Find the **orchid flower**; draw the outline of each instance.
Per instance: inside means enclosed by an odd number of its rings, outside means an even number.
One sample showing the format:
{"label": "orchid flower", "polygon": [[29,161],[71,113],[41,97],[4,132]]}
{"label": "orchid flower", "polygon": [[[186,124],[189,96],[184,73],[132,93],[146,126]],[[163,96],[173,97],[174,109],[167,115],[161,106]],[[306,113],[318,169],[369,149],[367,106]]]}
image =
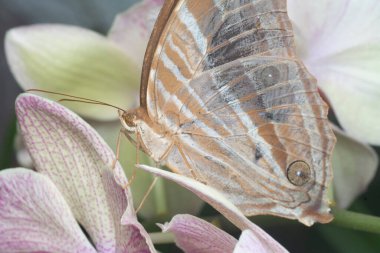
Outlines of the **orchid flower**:
{"label": "orchid flower", "polygon": [[[295,37],[299,54],[313,75],[317,77],[321,89],[327,96],[329,102],[346,132],[335,130],[339,140],[334,152],[333,165],[335,177],[334,188],[335,199],[340,207],[348,207],[357,196],[364,191],[375,174],[378,162],[377,156],[370,147],[361,143],[365,141],[376,145],[379,131],[374,128],[378,126],[377,106],[376,87],[380,85],[376,70],[378,63],[376,40],[378,35],[376,22],[379,24],[377,0],[366,0],[356,4],[348,0],[337,0],[332,4],[328,0],[318,1],[288,0],[289,17],[294,21]],[[104,37],[82,28],[59,25],[44,25],[16,28],[9,31],[6,38],[6,53],[9,64],[16,79],[23,88],[37,88],[61,92],[71,90],[73,94],[103,101],[126,108],[134,103],[144,51],[155,19],[164,0],[143,0],[117,17],[107,37]],[[79,105],[70,108],[90,118],[105,120],[116,117],[116,113],[104,108]],[[361,20],[360,24],[366,23],[363,35],[352,39],[361,27],[351,20]],[[357,162],[348,163],[346,157],[351,157],[353,161],[360,161],[360,167]],[[105,61],[95,61],[101,58]],[[361,118],[357,121],[358,113]],[[349,102],[342,101],[349,98]],[[362,95],[349,95],[353,93]]]}
{"label": "orchid flower", "polygon": [[[138,223],[132,203],[132,198],[129,188],[123,189],[120,185],[127,185],[128,181],[120,165],[116,164],[114,171],[110,170],[115,157],[113,153],[93,128],[76,115],[60,105],[30,94],[24,94],[19,96],[16,102],[16,108],[17,116],[26,145],[38,172],[21,168],[2,171],[0,177],[0,252],[142,252],[156,252],[148,235],[144,228]],[[85,230],[92,241],[92,245],[80,228],[79,223]]]}
{"label": "orchid flower", "polygon": [[[129,188],[125,187],[128,183],[121,166],[117,163],[113,171],[111,169],[115,156],[95,130],[75,114],[57,103],[29,94],[21,94],[16,101],[17,116],[23,136],[38,172],[20,168],[0,171],[0,248],[1,252],[149,252],[155,252],[150,239],[143,227],[138,223],[132,204],[132,198]],[[185,177],[166,172],[189,188],[214,205],[242,229],[246,229],[233,252],[287,252],[283,247],[261,229],[252,223],[233,205],[214,190],[194,180],[187,181]],[[236,243],[234,239],[222,231],[195,217],[188,215],[174,217],[170,225],[161,227],[166,231],[173,231],[179,241],[185,242],[182,248],[187,252],[196,252],[187,249],[194,240],[194,235],[199,235],[199,227],[216,241],[227,238],[231,252]],[[88,240],[75,220],[83,226],[94,245]],[[220,253],[216,246],[203,252]],[[183,223],[193,225],[181,230]],[[157,173],[157,169],[153,168],[153,173]],[[145,170],[152,170],[146,166]]]}

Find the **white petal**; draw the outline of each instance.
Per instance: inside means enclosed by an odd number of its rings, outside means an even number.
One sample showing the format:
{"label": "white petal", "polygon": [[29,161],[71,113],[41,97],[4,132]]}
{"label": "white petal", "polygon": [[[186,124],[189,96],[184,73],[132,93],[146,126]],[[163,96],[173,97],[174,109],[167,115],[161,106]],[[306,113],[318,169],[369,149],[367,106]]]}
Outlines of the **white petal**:
{"label": "white petal", "polygon": [[289,0],[288,4],[289,16],[294,22],[296,33],[296,42],[300,56],[310,71],[318,80],[318,84],[326,95],[340,123],[347,132],[360,140],[371,144],[380,145],[380,111],[377,109],[380,105],[380,2],[376,0],[365,0],[361,1],[339,0],[332,1],[326,0],[315,1]]}
{"label": "white petal", "polygon": [[308,64],[312,61],[326,57],[360,45],[364,45],[371,41],[378,40],[380,31],[380,2],[376,0],[364,0],[360,1],[344,0],[320,0],[316,1],[308,0],[288,0],[288,14],[298,30],[296,40],[306,44],[307,50],[307,55],[302,55],[303,60]]}
{"label": "white petal", "polygon": [[248,220],[238,208],[229,201],[220,193],[214,189],[195,180],[187,177],[166,171],[156,168],[144,165],[137,165],[137,167],[150,172],[158,176],[171,180],[188,189],[212,206],[228,219],[236,226],[243,230],[249,229],[257,236],[264,246],[273,252],[288,252],[282,246],[264,231],[260,228]]}
{"label": "white petal", "polygon": [[349,50],[333,57],[323,64],[318,65],[315,71],[319,76],[319,82],[320,86],[328,98],[339,121],[348,134],[355,137],[361,141],[376,145],[380,145],[380,110],[377,110],[380,106],[380,39],[377,45],[367,45]]}
{"label": "white petal", "polygon": [[117,16],[109,32],[108,37],[120,46],[125,52],[134,62],[140,69],[142,68],[145,51],[156,19],[164,1],[162,0],[145,0],[137,3],[126,11]]}
{"label": "white petal", "polygon": [[334,192],[336,201],[339,207],[343,208],[347,208],[355,198],[365,191],[375,175],[378,165],[378,157],[375,151],[370,147],[348,136],[336,127],[333,128],[337,138],[337,143],[334,151],[332,160],[334,172]]}
{"label": "white petal", "polygon": [[[139,82],[138,68],[132,62],[124,52],[105,37],[89,30],[73,26],[43,24],[14,28],[7,32],[5,43],[6,56],[12,72],[16,79],[23,89],[35,88],[94,99],[124,108],[128,108],[135,103]],[[77,112],[88,117],[103,120],[114,119],[118,117],[115,109],[97,105],[92,105],[74,102],[67,103],[68,106]]]}
{"label": "white petal", "polygon": [[75,220],[69,207],[61,194],[50,179],[43,175],[27,169],[18,168],[4,170],[0,172],[0,251],[9,253],[30,252],[54,252],[63,253],[80,252],[95,253],[96,251],[91,245]]}
{"label": "white petal", "polygon": [[[63,194],[73,212],[75,217],[89,233],[99,252],[108,252],[112,249],[118,251],[127,250],[130,240],[134,241],[136,237],[136,230],[121,226],[120,221],[125,208],[133,208],[126,201],[132,201],[130,192],[126,191],[127,197],[121,187],[114,181],[114,174],[119,185],[127,185],[127,180],[121,167],[118,163],[113,174],[111,169],[114,158],[113,152],[90,126],[75,114],[58,104],[30,94],[21,94],[16,101],[16,111],[21,130],[28,149],[38,170],[49,176]],[[147,250],[151,245],[150,239],[146,238],[142,249]],[[143,227],[134,227],[139,231]]]}

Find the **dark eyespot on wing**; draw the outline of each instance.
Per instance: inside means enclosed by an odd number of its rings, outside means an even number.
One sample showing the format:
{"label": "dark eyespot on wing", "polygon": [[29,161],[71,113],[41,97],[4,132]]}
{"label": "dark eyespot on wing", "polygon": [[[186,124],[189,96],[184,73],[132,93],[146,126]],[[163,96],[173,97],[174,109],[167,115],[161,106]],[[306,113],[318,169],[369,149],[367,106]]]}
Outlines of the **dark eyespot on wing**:
{"label": "dark eyespot on wing", "polygon": [[261,82],[262,82],[264,86],[270,86],[274,84],[278,83],[281,77],[281,73],[279,69],[275,66],[270,66],[266,67],[261,71],[260,76]]}
{"label": "dark eyespot on wing", "polygon": [[304,161],[294,161],[288,166],[287,171],[287,176],[290,182],[295,185],[297,186],[301,186],[307,183],[311,178],[311,169],[309,165]]}

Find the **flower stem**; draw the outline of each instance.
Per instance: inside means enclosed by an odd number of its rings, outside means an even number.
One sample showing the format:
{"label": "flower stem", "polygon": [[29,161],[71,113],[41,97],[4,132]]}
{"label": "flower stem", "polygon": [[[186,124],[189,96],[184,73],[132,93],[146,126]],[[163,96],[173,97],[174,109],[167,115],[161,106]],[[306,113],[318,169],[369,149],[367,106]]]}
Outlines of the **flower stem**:
{"label": "flower stem", "polygon": [[380,234],[380,217],[364,214],[354,212],[341,209],[335,209],[337,208],[333,209],[333,213],[335,218],[331,224],[342,227],[351,229],[356,230],[374,233]]}
{"label": "flower stem", "polygon": [[149,235],[154,245],[155,244],[163,244],[174,243],[174,235],[172,233],[164,232],[166,233],[159,232],[155,232],[153,233],[149,233]]}

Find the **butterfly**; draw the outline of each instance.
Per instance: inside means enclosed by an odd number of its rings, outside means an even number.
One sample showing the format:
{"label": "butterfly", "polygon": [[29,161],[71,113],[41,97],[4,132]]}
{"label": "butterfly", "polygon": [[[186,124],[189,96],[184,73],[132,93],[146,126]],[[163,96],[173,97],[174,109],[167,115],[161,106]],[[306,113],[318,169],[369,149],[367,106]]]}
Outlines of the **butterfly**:
{"label": "butterfly", "polygon": [[331,156],[336,140],[327,120],[328,107],[319,95],[315,79],[296,56],[292,25],[287,14],[285,0],[167,0],[160,13],[152,33],[145,56],[140,91],[140,107],[121,114],[122,123],[127,132],[136,134],[136,141],[141,149],[157,162],[168,167],[174,172],[193,178],[218,190],[240,209],[247,216],[266,214],[295,219],[308,225],[318,222],[325,223],[332,220],[327,198],[327,189],[332,179]]}

